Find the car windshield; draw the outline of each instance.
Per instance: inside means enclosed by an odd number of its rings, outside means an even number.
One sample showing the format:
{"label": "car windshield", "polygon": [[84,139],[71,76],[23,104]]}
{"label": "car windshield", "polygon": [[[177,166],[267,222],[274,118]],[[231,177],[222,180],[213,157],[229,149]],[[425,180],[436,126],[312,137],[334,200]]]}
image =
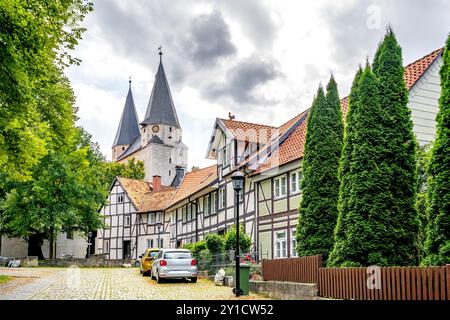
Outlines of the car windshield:
{"label": "car windshield", "polygon": [[167,252],[164,254],[164,258],[167,259],[191,259],[192,257],[190,252]]}
{"label": "car windshield", "polygon": [[150,253],[149,251],[148,257],[154,258],[158,255],[159,251],[151,251]]}

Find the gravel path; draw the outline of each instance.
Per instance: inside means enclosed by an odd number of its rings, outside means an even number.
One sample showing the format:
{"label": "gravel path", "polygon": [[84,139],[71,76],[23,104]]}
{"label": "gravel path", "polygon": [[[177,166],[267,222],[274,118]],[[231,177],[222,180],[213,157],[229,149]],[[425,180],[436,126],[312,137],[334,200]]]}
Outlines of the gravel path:
{"label": "gravel path", "polygon": [[[234,299],[231,288],[216,286],[208,280],[201,279],[195,284],[185,281],[169,281],[159,284],[147,277],[142,277],[137,268],[82,268],[73,267],[69,268],[0,268],[0,274],[14,277],[9,281],[0,285],[0,300],[16,299],[55,300],[79,299],[112,300],[128,299],[133,300],[192,299],[199,300],[206,299],[219,300]],[[251,295],[239,299],[262,299],[262,297]]]}

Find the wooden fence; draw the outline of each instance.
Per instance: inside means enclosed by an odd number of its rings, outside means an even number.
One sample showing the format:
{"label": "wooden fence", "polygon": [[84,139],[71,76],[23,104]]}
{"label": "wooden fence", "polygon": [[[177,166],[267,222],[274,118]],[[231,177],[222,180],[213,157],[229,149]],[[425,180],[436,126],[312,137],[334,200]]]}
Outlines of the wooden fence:
{"label": "wooden fence", "polygon": [[316,256],[280,259],[263,259],[262,264],[263,279],[269,281],[285,281],[303,283],[314,283],[318,285],[319,296],[340,299],[371,300],[450,300],[450,265],[439,267],[397,267],[363,268],[323,268],[321,256]]}
{"label": "wooden fence", "polygon": [[[341,299],[370,300],[450,300],[450,265],[441,267],[381,267],[378,272],[372,274],[368,272],[368,268],[320,268],[319,273],[319,296]],[[370,290],[369,285],[375,286]]]}
{"label": "wooden fence", "polygon": [[295,258],[273,259],[262,259],[262,266],[264,280],[283,281],[306,283],[318,283],[319,277],[319,269],[322,265],[322,258],[321,255],[302,257]]}

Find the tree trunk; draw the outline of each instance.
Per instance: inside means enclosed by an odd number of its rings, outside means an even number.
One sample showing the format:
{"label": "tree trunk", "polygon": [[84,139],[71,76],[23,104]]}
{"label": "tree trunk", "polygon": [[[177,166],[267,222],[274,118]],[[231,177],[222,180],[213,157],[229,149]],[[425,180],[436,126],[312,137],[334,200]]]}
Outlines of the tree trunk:
{"label": "tree trunk", "polygon": [[28,242],[28,256],[37,256],[39,260],[44,259],[41,246],[42,246],[43,238],[41,234],[33,234],[29,237]]}
{"label": "tree trunk", "polygon": [[49,246],[49,259],[54,259],[54,233],[53,228],[50,229]]}

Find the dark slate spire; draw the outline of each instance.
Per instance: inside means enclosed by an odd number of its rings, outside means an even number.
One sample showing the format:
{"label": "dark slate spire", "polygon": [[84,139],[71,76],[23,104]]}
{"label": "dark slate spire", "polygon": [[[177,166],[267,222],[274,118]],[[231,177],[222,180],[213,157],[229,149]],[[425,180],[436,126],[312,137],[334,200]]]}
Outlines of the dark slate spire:
{"label": "dark slate spire", "polygon": [[138,118],[135,106],[131,88],[131,78],[129,81],[129,88],[121,118],[114,141],[113,146],[114,147],[118,145],[131,145],[134,140],[140,135],[140,132],[138,122]]}
{"label": "dark slate spire", "polygon": [[155,78],[155,80],[150,98],[144,120],[141,123],[142,125],[147,124],[162,124],[171,126],[181,128],[172,98],[167,79],[162,62],[162,53],[159,49],[160,61],[158,69]]}

